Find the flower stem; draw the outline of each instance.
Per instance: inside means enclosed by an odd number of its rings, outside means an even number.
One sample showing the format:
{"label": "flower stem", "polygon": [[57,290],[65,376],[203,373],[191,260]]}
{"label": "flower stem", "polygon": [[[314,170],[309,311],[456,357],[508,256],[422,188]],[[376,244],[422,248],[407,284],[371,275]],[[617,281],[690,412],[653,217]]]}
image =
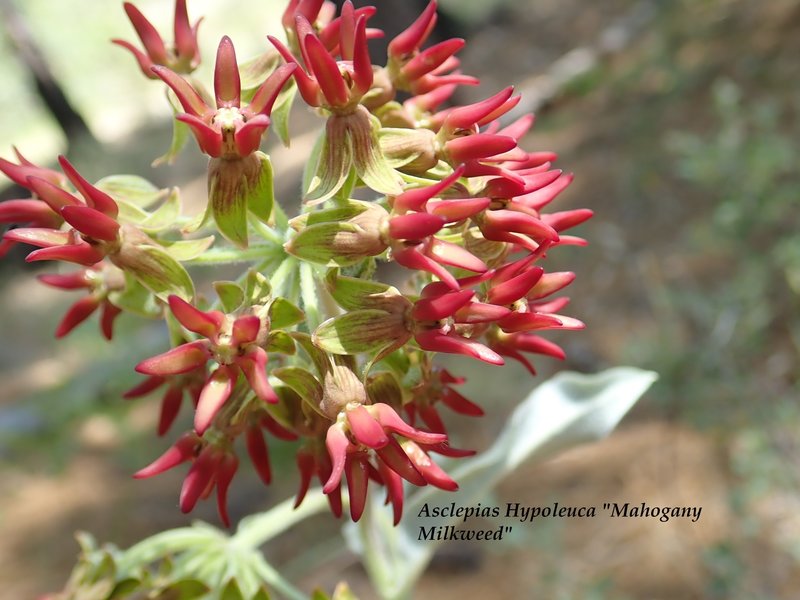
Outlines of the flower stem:
{"label": "flower stem", "polygon": [[254,245],[244,249],[230,247],[212,248],[195,258],[183,263],[190,266],[212,266],[224,264],[230,264],[262,260],[283,251],[281,245],[269,244]]}
{"label": "flower stem", "polygon": [[328,502],[327,498],[319,487],[308,492],[304,501],[298,508],[294,509],[294,498],[288,499],[267,511],[250,516],[242,520],[235,535],[231,538],[231,543],[237,546],[252,548],[257,548],[302,520],[321,512],[327,508]]}

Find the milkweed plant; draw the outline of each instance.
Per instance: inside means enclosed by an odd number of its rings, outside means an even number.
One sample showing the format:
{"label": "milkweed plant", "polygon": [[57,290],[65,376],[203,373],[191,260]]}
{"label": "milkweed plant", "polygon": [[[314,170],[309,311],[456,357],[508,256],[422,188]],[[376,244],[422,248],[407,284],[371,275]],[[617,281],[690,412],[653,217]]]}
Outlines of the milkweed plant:
{"label": "milkweed plant", "polygon": [[[201,62],[197,23],[190,23],[185,0],[176,0],[173,42],[167,42],[132,3],[123,4],[140,42],[112,41],[132,54],[149,85],[162,85],[175,115],[172,148],[158,162],[168,165],[191,137],[208,159],[206,208],[194,217],[183,213],[179,188],[160,189],[137,175],[110,175],[93,184],[66,157],[58,157],[59,171],[34,164],[15,148],[15,158],[0,160],[0,170],[30,196],[0,202],[0,222],[10,225],[0,247],[3,256],[15,245],[33,247],[26,261],[48,261],[52,272],[38,276],[42,284],[81,294],[67,309],[54,335],[60,339],[97,312],[101,334],[114,345],[114,321],[120,313],[164,321],[170,345],[132,366],[142,377],[126,398],[161,395],[157,433],[171,440],[168,449],[132,475],[143,480],[177,468],[186,472],[177,503],[184,514],[213,496],[223,529],[201,523],[157,534],[124,551],[81,534],[82,554],[64,590],[47,599],[194,598],[252,599],[309,597],[266,561],[258,548],[295,523],[327,507],[344,525],[345,547],[361,556],[378,597],[410,597],[438,542],[417,540],[415,519],[422,503],[476,503],[505,475],[529,457],[607,434],[654,379],[652,374],[623,368],[592,376],[562,374],[538,388],[520,404],[493,445],[482,452],[451,445],[442,412],[452,411],[477,419],[492,408],[492,398],[467,399],[460,390],[465,378],[438,363],[441,354],[455,354],[500,367],[510,358],[535,375],[532,355],[563,360],[564,349],[546,337],[549,330],[583,330],[583,322],[565,313],[569,300],[560,293],[576,278],[572,272],[547,270],[547,256],[562,246],[587,244],[569,232],[592,216],[590,209],[552,209],[574,177],[554,166],[556,154],[520,147],[534,122],[532,114],[509,118],[521,99],[510,86],[464,106],[453,102],[459,87],[480,84],[458,68],[462,38],[429,43],[437,18],[436,0],[388,44],[387,56],[376,64],[368,42],[384,33],[368,25],[377,9],[317,0],[291,0],[282,15],[283,36],[268,36],[262,55],[242,63],[227,35],[217,45],[211,90],[191,75]],[[269,452],[272,437],[294,443],[298,492],[293,499],[241,520],[231,534],[227,495],[243,462],[249,461],[265,486],[273,481]],[[271,159],[259,149],[271,129],[288,147],[290,108],[305,103],[319,122],[319,135],[295,196],[275,198]],[[240,265],[236,280],[215,281],[207,293],[198,293],[192,270]],[[186,403],[194,418],[189,431],[175,431],[176,417]],[[354,598],[344,582],[331,593],[338,599]],[[330,598],[321,588],[311,597]]]}

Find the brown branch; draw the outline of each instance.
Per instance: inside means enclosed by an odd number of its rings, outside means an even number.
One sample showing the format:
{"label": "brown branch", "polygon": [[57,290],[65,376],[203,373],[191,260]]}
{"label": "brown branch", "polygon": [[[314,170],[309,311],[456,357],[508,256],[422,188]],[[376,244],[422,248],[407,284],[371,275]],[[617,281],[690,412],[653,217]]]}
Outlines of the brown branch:
{"label": "brown branch", "polygon": [[95,138],[83,118],[71,104],[52,72],[39,46],[36,42],[25,20],[11,0],[0,0],[0,16],[2,16],[2,24],[14,49],[17,56],[33,79],[34,85],[39,96],[64,133],[68,140],[77,137],[96,142]]}

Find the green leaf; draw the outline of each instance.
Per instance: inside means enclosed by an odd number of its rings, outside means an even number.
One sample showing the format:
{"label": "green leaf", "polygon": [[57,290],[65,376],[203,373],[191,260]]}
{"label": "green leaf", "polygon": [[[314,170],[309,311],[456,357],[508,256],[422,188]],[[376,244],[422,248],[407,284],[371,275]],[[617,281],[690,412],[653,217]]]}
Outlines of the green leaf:
{"label": "green leaf", "polygon": [[75,533],[75,538],[80,548],[82,553],[87,555],[99,549],[98,543],[91,533],[84,531],[79,531]]}
{"label": "green leaf", "polygon": [[169,194],[165,202],[160,206],[143,221],[138,225],[141,229],[147,232],[159,232],[174,226],[180,216],[181,210],[181,205],[180,196],[177,188],[173,188]]}
{"label": "green leaf", "polygon": [[270,600],[270,597],[266,587],[262,586],[256,593],[256,594],[252,596],[251,600]]}
{"label": "green leaf", "polygon": [[281,61],[279,54],[272,47],[268,50],[238,65],[241,81],[241,88],[243,91],[243,100],[249,103],[258,87],[273,73]]}
{"label": "green leaf", "polygon": [[280,297],[274,299],[270,305],[268,315],[270,319],[270,327],[276,329],[282,329],[294,325],[303,321],[305,317],[303,311],[284,298]]}
{"label": "green leaf", "polygon": [[245,288],[245,297],[249,302],[253,306],[266,304],[270,299],[272,292],[272,287],[269,280],[262,274],[254,270],[250,270],[247,274]]}
{"label": "green leaf", "polygon": [[[306,200],[315,203],[320,203],[330,198],[345,184],[353,163],[353,151],[346,125],[340,122],[340,119],[334,116],[328,119],[319,158],[309,172],[313,174],[304,189]],[[308,164],[312,165],[312,161],[315,157],[313,152]]]}
{"label": "green leaf", "polygon": [[220,593],[219,600],[245,600],[239,587],[235,579],[231,578]]}
{"label": "green leaf", "polygon": [[109,596],[111,600],[127,598],[141,586],[141,580],[132,577],[128,577],[116,583],[112,591]]}
{"label": "green leaf", "polygon": [[144,286],[161,299],[166,300],[169,295],[174,294],[188,301],[194,296],[194,285],[192,279],[180,263],[171,256],[165,249],[155,246],[141,245],[135,247],[124,255],[120,254],[114,256],[114,263],[119,267],[132,275]]}
{"label": "green leaf", "polygon": [[158,188],[148,180],[136,175],[113,175],[100,179],[94,186],[112,196],[117,202],[122,201],[139,208],[146,208],[167,196],[168,190]]}
{"label": "green leaf", "polygon": [[299,231],[307,226],[319,223],[335,222],[348,220],[364,212],[368,207],[367,203],[351,200],[345,205],[341,205],[334,208],[313,211],[303,214],[291,219],[290,224],[293,228]]}
{"label": "green leaf", "polygon": [[159,317],[162,313],[162,308],[156,301],[154,295],[130,274],[125,274],[126,284],[123,290],[119,291],[114,291],[109,294],[109,301],[114,305],[126,312],[149,318]]}
{"label": "green leaf", "polygon": [[288,429],[292,429],[296,426],[299,411],[302,409],[303,399],[289,386],[278,383],[277,378],[272,377],[271,385],[279,399],[278,403],[268,405],[256,399],[267,413],[273,417],[279,424]]}
{"label": "green leaf", "polygon": [[109,552],[101,550],[102,554],[102,557],[100,561],[96,566],[92,578],[92,582],[98,582],[102,580],[110,580],[113,586],[117,569],[114,559]]}
{"label": "green leaf", "polygon": [[165,590],[168,598],[172,598],[171,594],[177,594],[174,600],[196,600],[202,598],[211,591],[209,587],[202,582],[192,579],[185,579],[171,585]]}
{"label": "green leaf", "polygon": [[290,146],[289,119],[294,100],[298,90],[294,79],[290,79],[277,98],[270,115],[271,121],[271,127],[277,134],[286,148]]}
{"label": "green leaf", "polygon": [[525,461],[542,458],[582,443],[599,440],[608,435],[657,377],[655,373],[628,367],[621,367],[593,375],[561,373],[536,388],[513,412],[495,443],[483,454],[457,463],[448,473],[459,483],[459,491],[453,493],[431,488],[420,488],[408,497],[404,511],[406,516],[397,528],[392,526],[392,515],[373,499],[361,523],[360,536],[355,526],[346,527],[345,534],[351,548],[363,557],[372,580],[378,587],[380,596],[386,598],[401,598],[407,594],[430,560],[438,545],[437,541],[418,541],[420,527],[441,526],[454,523],[458,518],[433,519],[418,516],[423,504],[471,506],[482,500],[500,481]]}
{"label": "green leaf", "polygon": [[392,168],[382,153],[378,136],[381,126],[379,121],[365,110],[357,110],[352,117],[358,119],[349,129],[349,135],[352,152],[352,161],[358,175],[367,186],[378,193],[390,195],[397,195],[402,193],[401,179],[397,172]]}
{"label": "green leaf", "polygon": [[269,157],[261,152],[254,153],[259,158],[260,170],[256,178],[251,179],[248,185],[246,202],[248,210],[264,223],[269,223],[272,212],[274,203],[274,181],[272,165]]}
{"label": "green leaf", "polygon": [[185,240],[169,241],[159,241],[169,255],[176,260],[181,262],[193,260],[202,255],[213,243],[215,239],[213,235],[208,237]]}
{"label": "green leaf", "polygon": [[213,284],[225,312],[232,313],[242,306],[244,302],[245,296],[244,290],[235,282],[227,281],[216,281]]}
{"label": "green leaf", "polygon": [[356,224],[345,222],[321,223],[307,227],[295,235],[285,246],[287,252],[300,259],[325,266],[348,266],[358,263],[367,256],[361,249],[364,244],[360,243],[364,236],[364,229]]}
{"label": "green leaf", "polygon": [[312,184],[316,175],[320,160],[326,141],[326,136],[323,130],[315,141],[314,145],[308,159],[305,163],[303,171],[301,187],[304,193],[311,189]]}
{"label": "green leaf", "polygon": [[149,213],[143,209],[135,205],[123,200],[116,200],[119,210],[118,221],[122,223],[129,223],[137,225],[147,220]]}
{"label": "green leaf", "polygon": [[[393,169],[399,169],[420,158],[422,154],[422,149],[413,147],[419,135],[419,130],[403,128],[396,128],[384,127],[379,130],[378,137],[381,150],[388,166]],[[433,147],[433,140],[431,140],[431,150]],[[436,135],[430,132],[434,139]]]}
{"label": "green leaf", "polygon": [[381,363],[390,369],[394,374],[400,378],[404,378],[409,371],[411,365],[408,354],[401,350],[390,353],[390,354],[382,358]]}
{"label": "green leaf", "polygon": [[294,355],[296,352],[296,347],[293,339],[287,332],[281,331],[271,331],[267,340],[266,349],[269,352],[275,352],[287,355]]}
{"label": "green leaf", "polygon": [[299,261],[291,256],[287,255],[272,273],[269,279],[274,296],[283,296],[294,297],[292,294],[297,276]]}
{"label": "green leaf", "polygon": [[290,387],[305,401],[309,403],[318,410],[318,406],[322,398],[323,392],[322,387],[318,380],[307,370],[297,367],[285,367],[272,370],[272,374]]}
{"label": "green leaf", "polygon": [[352,591],[349,586],[346,582],[342,581],[336,587],[333,594],[331,600],[359,600]]}
{"label": "green leaf", "polygon": [[172,123],[172,136],[170,146],[166,152],[161,156],[155,159],[151,164],[152,167],[158,167],[167,164],[169,165],[174,164],[175,160],[182,150],[190,136],[191,131],[188,125],[183,122],[173,118]]}
{"label": "green leaf", "polygon": [[211,206],[208,202],[204,210],[195,215],[190,221],[181,228],[181,232],[185,234],[191,234],[208,224],[212,215]]}
{"label": "green leaf", "polygon": [[402,315],[394,315],[382,310],[365,309],[353,311],[327,320],[314,331],[312,338],[315,345],[324,350],[336,354],[355,355],[355,354],[376,352],[397,341],[406,335],[410,336],[403,327],[402,320]]}
{"label": "green leaf", "polygon": [[338,275],[337,269],[332,269],[326,277],[325,281],[327,289],[336,302],[343,308],[348,311],[377,308],[373,296],[387,294],[387,293],[399,295],[398,291],[391,286],[379,282]]}
{"label": "green leaf", "polygon": [[331,364],[328,355],[314,344],[310,335],[302,332],[291,332],[290,334],[292,337],[305,352],[314,364],[321,378],[330,368]]}
{"label": "green leaf", "polygon": [[388,404],[392,406],[400,406],[402,403],[402,391],[396,378],[390,372],[381,372],[369,378],[366,386],[369,395],[373,402],[379,402]]}
{"label": "green leaf", "polygon": [[304,262],[300,264],[300,287],[303,310],[305,314],[306,327],[311,330],[317,327],[321,322],[319,301],[320,302],[319,292],[317,288],[317,282],[318,278],[314,268],[310,263]]}
{"label": "green leaf", "polygon": [[215,222],[220,233],[227,239],[242,248],[247,247],[248,242],[246,181],[240,171],[231,165],[234,161],[214,159],[220,161],[216,164],[220,167],[210,176],[209,197],[209,205]]}

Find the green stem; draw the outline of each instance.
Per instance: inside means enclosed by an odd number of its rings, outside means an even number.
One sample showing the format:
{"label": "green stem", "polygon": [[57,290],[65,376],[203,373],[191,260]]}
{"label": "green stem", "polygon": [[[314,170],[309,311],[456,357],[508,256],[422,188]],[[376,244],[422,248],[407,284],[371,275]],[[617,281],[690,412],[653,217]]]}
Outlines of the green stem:
{"label": "green stem", "polygon": [[274,244],[263,244],[261,245],[254,245],[244,249],[231,247],[215,248],[208,250],[201,255],[188,261],[184,261],[184,264],[190,266],[212,266],[224,264],[231,264],[245,262],[251,262],[264,259],[275,255],[283,251],[282,246]]}
{"label": "green stem", "polygon": [[260,236],[278,246],[282,246],[285,241],[281,235],[281,231],[277,231],[265,224],[254,215],[250,214],[250,224],[253,228]]}
{"label": "green stem", "polygon": [[273,204],[273,216],[275,223],[275,227],[279,230],[285,232],[288,228],[288,217],[282,206],[280,204],[276,198]]}
{"label": "green stem", "polygon": [[321,321],[319,301],[319,295],[315,278],[314,267],[310,264],[304,262],[300,264],[300,290],[303,303],[303,307],[306,317],[306,322],[309,332],[314,331]]}
{"label": "green stem", "polygon": [[[291,257],[286,257],[270,278],[270,284],[273,290],[273,296],[278,297],[278,296],[287,297],[287,291],[292,288],[295,275],[299,262]],[[290,301],[297,302],[295,297],[288,297]]]}
{"label": "green stem", "polygon": [[297,523],[326,509],[328,505],[327,496],[323,494],[320,488],[314,488],[308,492],[304,501],[298,508],[294,509],[294,498],[288,499],[267,511],[253,515],[242,520],[235,535],[231,539],[231,545],[249,548],[258,548],[266,542],[285,531]]}

